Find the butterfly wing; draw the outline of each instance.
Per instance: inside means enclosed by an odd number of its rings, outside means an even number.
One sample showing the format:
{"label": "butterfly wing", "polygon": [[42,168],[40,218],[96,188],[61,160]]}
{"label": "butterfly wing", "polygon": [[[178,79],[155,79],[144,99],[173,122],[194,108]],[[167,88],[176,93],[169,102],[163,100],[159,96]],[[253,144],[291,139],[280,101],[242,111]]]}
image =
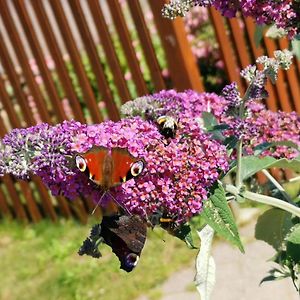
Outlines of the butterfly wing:
{"label": "butterfly wing", "polygon": [[[80,158],[76,158],[77,167],[82,171],[84,171],[89,177],[92,181],[99,185],[103,185],[104,177],[103,167],[105,162],[108,155],[108,149],[103,147],[94,147],[87,152],[78,156]],[[79,160],[81,158],[85,159],[84,160],[86,165],[84,167],[84,162]],[[82,163],[82,168],[80,168],[80,163]]]}
{"label": "butterfly wing", "polygon": [[119,259],[121,264],[120,268],[128,272],[132,271],[136,265],[138,261],[145,243],[146,239],[147,227],[145,222],[137,215],[133,215],[129,216],[125,215],[118,215],[116,216],[103,217],[101,225],[102,230],[101,235],[103,238],[105,243],[110,246]]}
{"label": "butterfly wing", "polygon": [[134,177],[138,176],[142,171],[144,167],[144,162],[141,160],[132,156],[126,149],[120,148],[113,148],[111,154],[112,159],[113,161],[112,182],[112,186],[116,186],[121,184]]}

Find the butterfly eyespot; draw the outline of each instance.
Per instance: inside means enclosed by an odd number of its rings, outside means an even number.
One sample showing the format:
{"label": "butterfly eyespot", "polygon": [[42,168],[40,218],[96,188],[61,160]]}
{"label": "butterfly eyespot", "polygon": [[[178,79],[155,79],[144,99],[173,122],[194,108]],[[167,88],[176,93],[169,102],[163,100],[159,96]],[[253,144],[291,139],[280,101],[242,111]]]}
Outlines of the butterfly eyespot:
{"label": "butterfly eyespot", "polygon": [[85,171],[87,167],[87,166],[86,162],[84,158],[80,156],[77,156],[76,159],[76,165],[78,169],[82,172],[86,172]]}
{"label": "butterfly eyespot", "polygon": [[134,177],[138,176],[143,170],[144,168],[144,162],[142,161],[136,161],[138,162],[134,162],[131,166],[131,170],[130,168],[131,174]]}
{"label": "butterfly eyespot", "polygon": [[125,264],[129,267],[134,268],[137,264],[139,260],[139,256],[137,254],[133,253],[129,253],[126,257],[125,260]]}

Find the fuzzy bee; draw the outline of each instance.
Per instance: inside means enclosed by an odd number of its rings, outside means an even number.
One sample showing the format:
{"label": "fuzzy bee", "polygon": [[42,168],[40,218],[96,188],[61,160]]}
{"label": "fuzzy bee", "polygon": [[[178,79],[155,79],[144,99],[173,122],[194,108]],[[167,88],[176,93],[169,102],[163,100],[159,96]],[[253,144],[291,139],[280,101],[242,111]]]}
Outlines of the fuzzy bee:
{"label": "fuzzy bee", "polygon": [[176,119],[170,116],[167,116],[166,115],[158,117],[156,121],[158,125],[160,133],[166,138],[174,138],[176,134],[176,131],[178,127],[178,124]]}

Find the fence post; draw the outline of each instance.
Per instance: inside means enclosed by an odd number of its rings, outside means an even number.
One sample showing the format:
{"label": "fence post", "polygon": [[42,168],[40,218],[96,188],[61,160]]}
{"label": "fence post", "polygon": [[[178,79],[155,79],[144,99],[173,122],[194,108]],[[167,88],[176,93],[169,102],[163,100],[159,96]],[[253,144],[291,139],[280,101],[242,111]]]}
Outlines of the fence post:
{"label": "fence post", "polygon": [[164,0],[148,1],[154,16],[154,20],[157,28],[164,48],[166,53],[166,58],[168,63],[169,69],[174,86],[178,91],[188,89],[192,89],[199,92],[203,92],[204,89],[199,71],[196,63],[196,59],[191,51],[191,47],[188,41],[184,26],[183,20],[180,17],[175,20],[170,20],[162,17],[161,10],[164,4],[169,1]]}

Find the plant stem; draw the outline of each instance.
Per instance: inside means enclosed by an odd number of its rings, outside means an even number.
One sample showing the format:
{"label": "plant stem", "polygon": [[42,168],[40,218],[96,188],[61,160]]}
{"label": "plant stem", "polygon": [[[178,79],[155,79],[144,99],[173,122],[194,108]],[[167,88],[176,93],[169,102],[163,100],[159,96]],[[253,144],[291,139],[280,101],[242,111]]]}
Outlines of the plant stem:
{"label": "plant stem", "polygon": [[[245,191],[242,196],[250,200],[280,208],[297,216],[300,217],[300,208],[292,204],[286,202],[282,200],[272,197],[259,194],[248,191]],[[226,191],[231,193],[237,196],[239,195],[239,189],[236,187],[232,185],[226,185],[225,188]]]}
{"label": "plant stem", "polygon": [[286,200],[290,203],[292,203],[292,199],[290,197],[286,192],[279,182],[265,169],[263,169],[262,172],[271,182],[279,191]]}

